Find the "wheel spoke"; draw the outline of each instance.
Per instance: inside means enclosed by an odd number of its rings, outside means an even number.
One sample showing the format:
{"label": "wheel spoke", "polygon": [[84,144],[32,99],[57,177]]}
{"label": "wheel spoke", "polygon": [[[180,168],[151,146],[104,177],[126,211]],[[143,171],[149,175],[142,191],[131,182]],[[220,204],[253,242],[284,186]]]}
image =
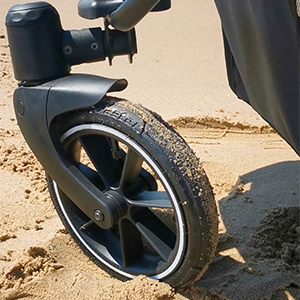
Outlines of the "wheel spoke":
{"label": "wheel spoke", "polygon": [[72,141],[65,146],[65,150],[67,154],[70,158],[72,158],[73,163],[77,163],[80,162],[81,146],[80,142],[77,139]]}
{"label": "wheel spoke", "polygon": [[143,160],[134,150],[130,149],[128,149],[128,151],[126,155],[125,161],[121,178],[120,186],[124,189],[128,189],[132,187],[137,181],[137,179],[141,170]]}
{"label": "wheel spoke", "polygon": [[122,254],[122,258],[124,267],[128,267],[132,262],[140,258],[143,254],[143,245],[141,235],[140,233],[134,225],[128,219],[124,219],[119,222],[119,229],[121,245]]}
{"label": "wheel spoke", "polygon": [[118,161],[113,158],[112,153],[112,149],[106,137],[105,136],[92,135],[88,136],[80,137],[80,141],[87,154],[94,165],[100,176],[106,186],[114,186],[118,185],[120,179],[121,173],[121,167]]}
{"label": "wheel spoke", "polygon": [[160,256],[163,260],[167,262],[176,242],[176,236],[174,232],[153,213],[148,209],[141,209],[138,214],[134,215],[135,224],[137,228],[143,236],[150,244],[153,248]]}
{"label": "wheel spoke", "polygon": [[168,196],[166,192],[158,191],[143,191],[139,193],[128,199],[127,200],[131,205],[141,207],[147,207],[166,208],[172,208],[172,205]]}
{"label": "wheel spoke", "polygon": [[82,174],[88,179],[97,187],[101,190],[102,190],[105,188],[104,184],[99,175],[97,172],[85,165],[81,163],[79,163],[78,162],[77,167]]}

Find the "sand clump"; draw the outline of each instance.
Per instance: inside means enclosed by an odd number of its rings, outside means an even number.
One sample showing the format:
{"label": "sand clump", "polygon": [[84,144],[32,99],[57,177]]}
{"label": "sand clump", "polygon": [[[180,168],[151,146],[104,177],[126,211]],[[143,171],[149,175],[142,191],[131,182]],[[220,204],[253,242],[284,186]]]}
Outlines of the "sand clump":
{"label": "sand clump", "polygon": [[15,262],[13,266],[1,274],[0,281],[0,290],[5,291],[11,289],[16,290],[20,285],[25,284],[29,282],[38,276],[46,276],[50,272],[57,270],[63,267],[62,265],[58,263],[54,258],[50,256],[44,248],[40,247],[30,247],[27,252],[23,254],[23,255],[19,260]]}
{"label": "sand clump", "polygon": [[64,229],[58,230],[54,237],[40,246],[31,247],[26,251],[8,268],[0,275],[0,286],[3,298],[7,300],[20,298],[25,294],[27,299],[76,299],[107,300],[111,299],[118,300],[142,300],[146,299],[155,300],[186,300],[185,297],[175,293],[174,289],[168,285],[143,276],[139,276],[133,280],[125,282],[121,282],[115,278],[111,278],[108,274],[99,268],[84,255]]}
{"label": "sand clump", "polygon": [[281,272],[291,272],[296,275],[300,275],[300,270],[299,266],[300,262],[300,207],[279,207],[268,213],[259,226],[249,242],[250,250],[250,258],[253,260],[265,261],[274,269]]}
{"label": "sand clump", "polygon": [[[166,284],[160,283],[155,280],[147,278],[144,276],[139,276],[133,280],[123,283],[120,287],[115,290],[112,295],[111,295],[113,299],[120,300],[126,299],[131,300],[129,299],[142,300],[146,299],[153,300],[170,300],[174,299],[175,291],[170,286]],[[179,297],[176,299],[180,299]]]}

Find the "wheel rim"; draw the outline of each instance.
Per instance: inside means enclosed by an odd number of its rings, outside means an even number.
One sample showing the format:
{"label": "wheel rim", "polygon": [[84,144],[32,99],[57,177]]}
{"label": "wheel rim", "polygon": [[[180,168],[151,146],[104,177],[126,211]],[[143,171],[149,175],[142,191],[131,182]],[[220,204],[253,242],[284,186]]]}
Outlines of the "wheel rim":
{"label": "wheel rim", "polygon": [[[184,220],[178,201],[168,180],[155,160],[138,144],[128,136],[112,128],[97,124],[85,124],[69,129],[61,138],[61,142],[69,157],[83,174],[101,190],[107,194],[116,193],[125,199],[126,205],[125,212],[122,217],[114,227],[108,230],[102,229],[95,225],[59,188],[54,181],[54,189],[58,203],[71,229],[87,250],[103,264],[113,271],[128,278],[133,278],[140,274],[144,274],[155,279],[161,279],[170,276],[178,267],[183,257],[185,245]],[[158,191],[153,181],[154,176],[159,186]]]}

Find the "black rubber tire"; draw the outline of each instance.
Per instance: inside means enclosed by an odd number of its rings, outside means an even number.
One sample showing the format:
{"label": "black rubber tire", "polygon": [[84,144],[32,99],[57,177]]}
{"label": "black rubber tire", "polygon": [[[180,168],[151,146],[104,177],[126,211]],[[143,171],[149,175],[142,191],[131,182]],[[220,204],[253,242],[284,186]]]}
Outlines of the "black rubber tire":
{"label": "black rubber tire", "polygon": [[[206,175],[193,151],[172,127],[162,120],[160,116],[139,105],[133,104],[125,100],[109,97],[105,97],[97,107],[87,111],[80,111],[63,116],[56,120],[52,128],[61,137],[69,130],[83,124],[97,124],[111,128],[127,136],[142,148],[162,171],[174,194],[182,217],[182,224],[177,224],[178,228],[184,228],[184,244],[181,248],[180,259],[172,271],[164,276],[155,275],[151,276],[169,284],[175,288],[189,283],[200,277],[204,273],[213,257],[216,248],[218,231],[218,222],[217,211],[212,190]],[[49,176],[47,176],[48,186],[53,203],[63,223],[76,242],[88,257],[98,265],[112,275],[122,280],[130,279],[139,274],[128,275],[121,273],[100,261],[84,244],[76,235],[58,200],[58,192],[55,188],[55,184]]]}

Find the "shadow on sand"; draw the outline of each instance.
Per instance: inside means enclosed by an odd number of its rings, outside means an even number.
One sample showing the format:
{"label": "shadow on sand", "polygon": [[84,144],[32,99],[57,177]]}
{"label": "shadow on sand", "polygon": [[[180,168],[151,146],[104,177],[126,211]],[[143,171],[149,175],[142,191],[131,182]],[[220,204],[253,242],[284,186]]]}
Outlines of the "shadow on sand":
{"label": "shadow on sand", "polygon": [[[195,282],[191,290],[182,291],[182,294],[192,299],[206,299],[202,296],[209,296],[209,299],[254,300],[262,299],[275,300],[300,299],[299,256],[295,250],[299,244],[300,223],[299,214],[300,161],[287,161],[262,168],[241,176],[240,188],[236,196],[232,198],[222,198],[219,203],[220,213],[226,229],[226,233],[219,236],[219,242],[215,257],[206,273],[199,281]],[[236,259],[230,253],[237,253],[240,259]],[[250,187],[245,191],[242,186]],[[288,238],[289,233],[293,238]],[[292,214],[294,219],[289,218]]]}

